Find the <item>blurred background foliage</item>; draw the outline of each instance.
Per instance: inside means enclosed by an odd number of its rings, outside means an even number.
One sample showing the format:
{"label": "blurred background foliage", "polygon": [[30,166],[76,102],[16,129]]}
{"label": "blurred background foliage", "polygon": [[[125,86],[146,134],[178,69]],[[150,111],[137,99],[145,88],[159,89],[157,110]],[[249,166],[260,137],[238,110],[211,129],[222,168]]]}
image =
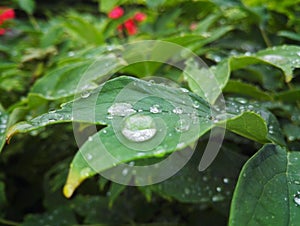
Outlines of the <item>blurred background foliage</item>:
{"label": "blurred background foliage", "polygon": [[[41,80],[54,73],[67,79],[70,74],[74,76],[81,73],[97,54],[109,55],[115,46],[138,40],[155,39],[163,40],[179,44],[195,52],[210,66],[237,55],[249,55],[266,48],[282,44],[300,45],[300,2],[294,0],[282,1],[230,0],[226,1],[216,0],[187,1],[183,0],[112,0],[108,1],[98,0],[15,0],[11,1],[3,0],[0,5],[15,9],[16,16],[7,26],[5,35],[0,36],[0,101],[3,109],[10,114],[9,126],[21,120],[27,120],[50,110],[71,99],[72,95],[63,92],[64,86],[59,87],[60,81],[56,84],[56,93],[47,92],[47,80]],[[0,225],[20,225],[24,226],[47,225],[206,225],[227,225],[231,198],[240,169],[248,158],[252,156],[262,145],[228,132],[221,153],[218,158],[205,174],[199,176],[195,170],[201,156],[194,156],[192,161],[181,172],[165,183],[142,188],[120,186],[99,176],[88,179],[79,188],[71,199],[63,198],[62,188],[66,180],[69,165],[78,148],[73,137],[72,128],[69,124],[60,124],[47,129],[43,128],[26,135],[22,134],[15,136],[9,145],[5,145],[0,158]],[[292,84],[286,83],[280,70],[272,66],[254,64],[233,72],[231,76],[232,81],[225,87],[224,92],[228,97],[238,94],[251,100],[262,99],[274,99],[275,93],[299,88],[299,71],[295,70]],[[293,103],[266,103],[278,118],[283,128],[291,150],[299,149],[299,131],[300,125],[299,108]],[[121,70],[116,74],[126,74],[140,78],[155,75],[164,76],[187,88],[181,73],[168,67],[158,68],[154,63],[132,65]],[[138,11],[146,15],[146,20],[135,24],[137,31],[133,36],[118,27],[132,17]],[[125,12],[122,17],[113,20],[106,15],[116,6],[121,6]],[[190,195],[194,185],[208,187],[206,192],[200,195]],[[197,149],[198,153],[202,152],[208,137],[204,136],[200,140]],[[222,168],[233,169],[229,179],[222,174]],[[236,91],[236,87],[244,85],[251,90],[244,94],[245,89]],[[222,197],[218,195],[222,188]],[[300,96],[292,96],[289,100]],[[256,97],[254,90],[258,92]]]}

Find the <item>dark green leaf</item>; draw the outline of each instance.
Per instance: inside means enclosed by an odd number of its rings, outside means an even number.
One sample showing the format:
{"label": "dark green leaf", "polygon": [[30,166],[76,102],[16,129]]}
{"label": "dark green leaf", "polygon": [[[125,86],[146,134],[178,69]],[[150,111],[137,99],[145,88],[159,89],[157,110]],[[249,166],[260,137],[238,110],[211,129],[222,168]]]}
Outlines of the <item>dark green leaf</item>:
{"label": "dark green leaf", "polygon": [[77,222],[75,215],[71,209],[67,207],[59,207],[54,210],[53,211],[38,215],[28,215],[25,219],[21,226],[39,226],[43,225],[54,226],[68,226],[74,224],[78,223]]}
{"label": "dark green leaf", "polygon": [[293,141],[298,140],[300,139],[300,127],[296,125],[288,123],[286,123],[285,125],[284,123],[283,129],[286,136],[289,141]]}
{"label": "dark green leaf", "polygon": [[233,197],[229,222],[229,226],[240,225],[272,225],[276,226],[287,225],[297,225],[300,220],[299,208],[300,200],[300,180],[299,171],[300,167],[299,162],[300,156],[300,152],[287,152],[287,150],[279,146],[269,144],[266,145],[246,163],[241,172],[239,178]]}
{"label": "dark green leaf", "polygon": [[258,87],[251,84],[245,83],[241,81],[234,80],[230,80],[227,84],[223,90],[223,92],[228,93],[233,93],[239,95],[251,97],[255,98],[257,100],[272,100],[272,96],[267,93],[258,88]]}
{"label": "dark green leaf", "polygon": [[[203,151],[198,150],[188,164],[175,175],[171,178],[165,181],[155,185],[151,185],[150,189],[158,193],[162,196],[168,198],[173,198],[181,202],[194,203],[207,203],[219,205],[223,202],[229,207],[230,202],[233,191],[238,175],[239,171],[246,160],[245,156],[226,150],[222,149],[217,157],[209,168],[202,172],[197,171],[200,158],[200,154]],[[227,170],[223,170],[225,166]]]}
{"label": "dark green leaf", "polygon": [[26,13],[30,14],[34,14],[33,13],[35,9],[35,0],[18,0],[18,3],[21,9],[23,9]]}

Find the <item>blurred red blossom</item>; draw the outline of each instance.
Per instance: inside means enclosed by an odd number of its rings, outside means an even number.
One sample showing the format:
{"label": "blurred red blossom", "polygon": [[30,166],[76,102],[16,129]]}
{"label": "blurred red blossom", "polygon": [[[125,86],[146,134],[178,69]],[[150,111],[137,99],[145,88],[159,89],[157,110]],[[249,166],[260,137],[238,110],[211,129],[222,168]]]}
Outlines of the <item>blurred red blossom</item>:
{"label": "blurred red blossom", "polygon": [[128,20],[124,22],[124,26],[129,36],[130,35],[135,35],[137,32],[137,27],[133,19],[128,19]]}
{"label": "blurred red blossom", "polygon": [[136,22],[141,22],[145,20],[147,18],[146,14],[139,12],[137,12],[134,16],[134,20],[138,21]]}
{"label": "blurred red blossom", "polygon": [[[124,34],[122,33],[125,32],[129,35],[135,35],[138,31],[137,23],[144,21],[147,18],[146,14],[145,14],[141,12],[136,12],[133,16],[121,24],[117,26],[117,29],[120,34]],[[108,17],[111,19],[117,19],[123,16],[124,14],[124,10],[120,6],[116,6],[113,10],[108,13]]]}
{"label": "blurred red blossom", "polygon": [[124,12],[124,11],[121,7],[117,6],[118,7],[115,7],[112,11],[108,13],[108,17],[112,19],[117,19],[123,16]]}
{"label": "blurred red blossom", "polygon": [[6,31],[4,28],[0,28],[0,35],[4,35]]}
{"label": "blurred red blossom", "polygon": [[[0,7],[0,25],[2,25],[5,21],[10,20],[15,18],[15,14],[14,10],[10,8]],[[6,33],[6,29],[4,28],[0,28],[0,35],[4,35]]]}

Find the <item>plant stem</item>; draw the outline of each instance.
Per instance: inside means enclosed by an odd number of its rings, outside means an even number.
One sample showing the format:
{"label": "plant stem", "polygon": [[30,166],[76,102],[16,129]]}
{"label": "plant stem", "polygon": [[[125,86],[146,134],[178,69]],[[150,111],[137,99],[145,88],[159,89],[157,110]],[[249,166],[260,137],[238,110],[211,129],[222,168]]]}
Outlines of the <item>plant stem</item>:
{"label": "plant stem", "polygon": [[5,225],[17,226],[21,224],[20,223],[11,221],[9,220],[4,219],[0,218],[0,223],[1,223]]}
{"label": "plant stem", "polygon": [[265,43],[266,43],[267,47],[272,47],[272,46],[271,42],[266,33],[264,29],[260,26],[259,27],[259,28]]}

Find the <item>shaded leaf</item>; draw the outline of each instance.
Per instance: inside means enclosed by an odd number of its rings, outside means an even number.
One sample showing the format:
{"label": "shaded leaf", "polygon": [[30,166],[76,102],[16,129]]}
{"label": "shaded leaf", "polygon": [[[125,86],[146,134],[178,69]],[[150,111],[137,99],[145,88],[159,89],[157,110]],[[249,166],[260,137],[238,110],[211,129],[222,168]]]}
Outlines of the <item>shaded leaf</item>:
{"label": "shaded leaf", "polygon": [[[201,150],[198,150],[188,164],[184,167],[175,175],[167,180],[155,185],[151,185],[149,188],[164,197],[175,199],[181,202],[192,203],[207,203],[219,205],[223,202],[228,209],[235,184],[236,179],[237,180],[239,171],[247,158],[244,156],[225,149],[222,149],[218,156],[209,168],[202,172],[197,171]],[[224,171],[224,167],[226,167],[226,171]],[[201,149],[204,149],[203,144]]]}
{"label": "shaded leaf", "polygon": [[233,93],[239,95],[252,97],[256,99],[257,100],[272,100],[272,96],[267,93],[258,88],[258,87],[251,84],[245,83],[241,81],[234,80],[230,80],[225,87],[224,86],[223,92],[228,93]]}
{"label": "shaded leaf", "polygon": [[287,152],[287,150],[279,146],[269,144],[266,145],[245,164],[240,174],[239,179],[234,194],[232,202],[229,223],[230,226],[239,225],[297,225],[300,219],[299,208],[297,201],[299,202],[299,187],[300,181],[299,170],[300,166],[299,164],[300,152]]}
{"label": "shaded leaf", "polygon": [[50,212],[47,212],[43,214],[29,215],[27,215],[24,221],[21,225],[22,226],[38,226],[42,225],[57,226],[67,226],[78,223],[77,222],[76,217],[72,210],[68,207],[59,207],[54,210]]}
{"label": "shaded leaf", "polygon": [[[46,99],[53,100],[71,96],[84,91],[93,89],[97,87],[96,82],[102,79],[104,80],[106,76],[115,71],[119,67],[123,64],[121,61],[112,54],[107,54],[109,55],[99,57],[93,60],[86,60],[68,65],[62,67],[54,70],[39,80],[34,85],[31,90],[31,94],[37,94],[41,96]],[[84,76],[84,81],[80,82]],[[79,83],[81,85],[79,88]]]}

